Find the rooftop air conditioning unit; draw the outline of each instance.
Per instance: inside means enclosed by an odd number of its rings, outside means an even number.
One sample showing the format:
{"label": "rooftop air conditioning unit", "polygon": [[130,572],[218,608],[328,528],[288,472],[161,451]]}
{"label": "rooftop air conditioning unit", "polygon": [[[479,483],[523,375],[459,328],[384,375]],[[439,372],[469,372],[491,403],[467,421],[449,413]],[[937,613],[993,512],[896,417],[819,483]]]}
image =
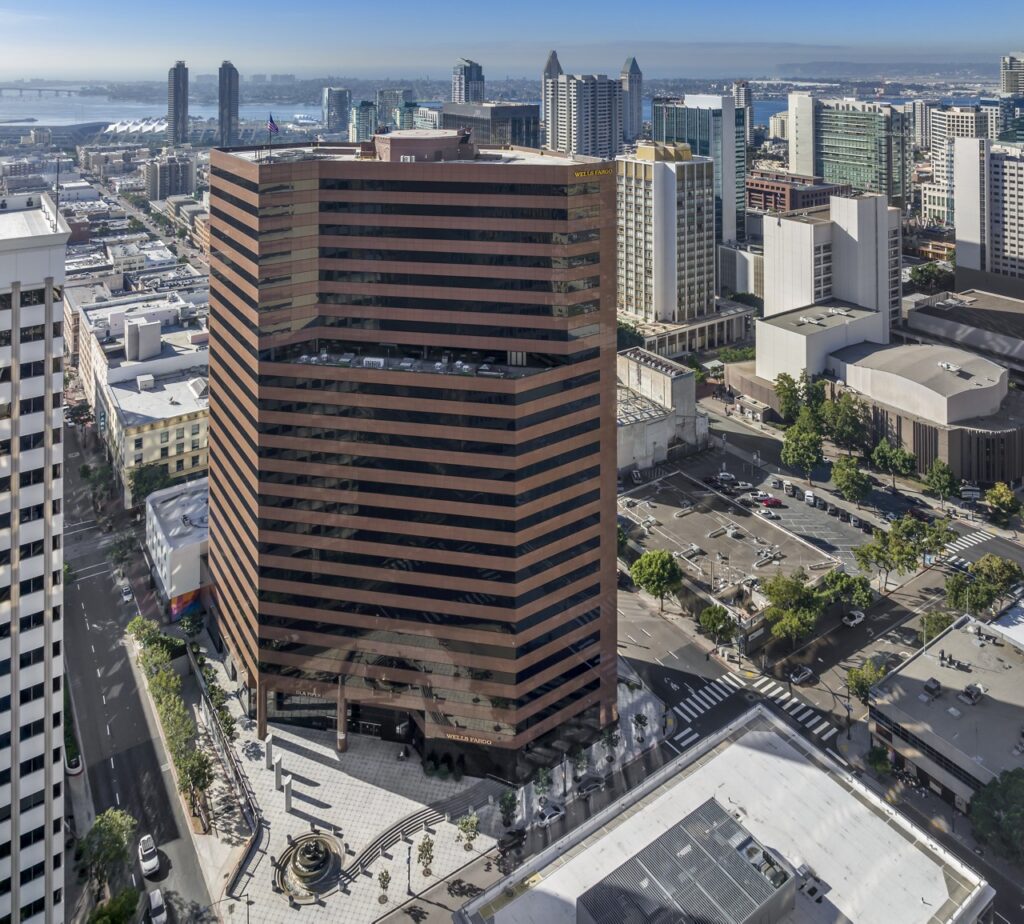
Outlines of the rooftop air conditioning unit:
{"label": "rooftop air conditioning unit", "polygon": [[945,361],[939,361],[938,366],[946,371],[953,373],[957,373],[961,371],[961,367],[959,365]]}

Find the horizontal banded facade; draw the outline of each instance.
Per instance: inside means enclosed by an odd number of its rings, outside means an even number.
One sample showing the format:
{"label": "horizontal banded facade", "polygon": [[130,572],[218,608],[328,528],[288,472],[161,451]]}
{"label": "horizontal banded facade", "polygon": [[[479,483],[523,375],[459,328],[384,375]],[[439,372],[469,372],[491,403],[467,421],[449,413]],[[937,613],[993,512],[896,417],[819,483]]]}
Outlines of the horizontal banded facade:
{"label": "horizontal banded facade", "polygon": [[[211,156],[210,559],[222,631],[251,693],[262,732],[268,716],[337,726],[341,748],[347,730],[373,730],[464,761],[471,771],[524,775],[524,747],[575,725],[581,738],[614,719],[616,675],[614,493],[614,179],[610,165],[522,153],[459,150],[459,162],[424,162],[423,132],[410,156],[398,131],[383,149],[323,147],[256,159],[250,152],[214,151]],[[457,133],[437,132],[439,151]]]}

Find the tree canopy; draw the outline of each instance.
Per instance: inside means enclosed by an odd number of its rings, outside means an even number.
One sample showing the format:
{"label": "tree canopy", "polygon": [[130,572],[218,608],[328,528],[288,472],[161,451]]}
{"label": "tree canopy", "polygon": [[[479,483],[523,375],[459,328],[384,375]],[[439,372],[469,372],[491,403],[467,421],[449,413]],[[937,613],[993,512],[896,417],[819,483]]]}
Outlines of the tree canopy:
{"label": "tree canopy", "polygon": [[832,479],[837,488],[844,498],[855,503],[858,507],[869,496],[871,489],[870,477],[860,467],[854,455],[840,456],[832,465]]}
{"label": "tree canopy", "polygon": [[781,455],[782,463],[804,473],[809,483],[814,467],[823,460],[822,449],[822,437],[811,408],[805,406],[800,409],[796,422],[786,430]]}
{"label": "tree canopy", "polygon": [[954,495],[959,485],[950,466],[940,459],[935,459],[925,476],[925,482],[929,490],[940,498],[940,502],[944,504],[946,499]]}
{"label": "tree canopy", "polygon": [[870,427],[869,413],[866,404],[850,392],[844,392],[835,400],[824,403],[821,407],[821,419],[825,431],[835,444],[851,453],[855,450],[863,449],[866,445]]}
{"label": "tree canopy", "polygon": [[1005,482],[998,482],[984,494],[984,501],[991,508],[994,520],[1006,526],[1012,516],[1019,512],[1021,504],[1011,488]]}
{"label": "tree canopy", "polygon": [[975,837],[988,845],[1000,855],[1019,863],[1024,861],[1024,768],[1017,767],[1002,773],[975,793],[970,804],[970,816]]}
{"label": "tree canopy", "polygon": [[808,575],[801,567],[788,575],[778,572],[762,584],[762,591],[770,602],[763,615],[774,638],[788,638],[793,646],[802,637],[812,632],[822,611],[823,601],[808,585]]}
{"label": "tree canopy", "polygon": [[650,550],[643,553],[631,566],[630,573],[634,582],[646,591],[659,599],[662,611],[665,595],[679,589],[683,575],[676,561],[667,550]]}
{"label": "tree canopy", "polygon": [[698,617],[698,621],[703,631],[714,639],[716,645],[729,642],[735,635],[737,627],[735,622],[724,607],[719,605],[713,605],[703,610]]}
{"label": "tree canopy", "polygon": [[852,667],[847,670],[847,685],[851,695],[867,706],[871,688],[886,676],[887,670],[883,665],[877,664],[868,657],[860,667]]}
{"label": "tree canopy", "polygon": [[143,502],[148,495],[169,486],[172,482],[166,464],[153,462],[130,469],[129,480],[133,501],[137,505]]}
{"label": "tree canopy", "polygon": [[780,373],[774,381],[774,391],[779,404],[779,413],[785,422],[794,422],[801,408],[801,397],[796,380],[787,373]]}
{"label": "tree canopy", "polygon": [[892,477],[892,486],[895,490],[896,476],[906,477],[912,474],[916,465],[916,458],[914,454],[907,451],[900,446],[895,446],[884,438],[875,448],[872,453],[872,462],[876,468]]}
{"label": "tree canopy", "polygon": [[82,842],[82,856],[90,874],[99,885],[105,884],[118,869],[129,860],[130,848],[137,825],[136,819],[122,809],[110,808],[96,816],[94,823]]}

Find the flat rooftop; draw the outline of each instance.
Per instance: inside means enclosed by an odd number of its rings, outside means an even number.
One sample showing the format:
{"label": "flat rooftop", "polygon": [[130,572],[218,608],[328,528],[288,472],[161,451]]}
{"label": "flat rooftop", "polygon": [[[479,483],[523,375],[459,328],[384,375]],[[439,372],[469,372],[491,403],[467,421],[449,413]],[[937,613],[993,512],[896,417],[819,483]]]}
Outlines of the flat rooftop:
{"label": "flat rooftop", "polygon": [[759,319],[760,323],[806,335],[813,335],[821,330],[839,327],[852,320],[857,320],[876,315],[876,312],[845,301],[833,299],[826,302],[806,306],[786,312]]}
{"label": "flat rooftop", "polygon": [[980,356],[951,346],[924,344],[910,344],[891,346],[863,343],[841,349],[832,354],[842,362],[895,375],[924,387],[941,396],[950,397],[982,387],[988,388],[996,385],[1005,371],[1003,367]]}
{"label": "flat rooftop", "polygon": [[632,347],[617,354],[618,356],[627,358],[647,367],[675,378],[680,377],[691,376],[695,373],[691,368],[651,352],[641,347]]}
{"label": "flat rooftop", "polygon": [[[1021,617],[1011,615],[1004,626],[989,626],[966,617],[897,667],[874,688],[873,702],[883,713],[924,740],[941,739],[941,750],[948,755],[959,754],[958,763],[984,782],[1000,772],[1022,766],[1022,757],[1014,752],[1024,720],[1024,653],[1011,642]],[[984,691],[975,706],[957,698],[968,684],[979,685]],[[935,697],[924,689],[930,679],[938,681],[941,690]]]}
{"label": "flat rooftop", "polygon": [[162,535],[171,548],[177,548],[204,541],[208,538],[209,519],[208,514],[209,484],[206,477],[151,493],[147,499],[147,507],[153,516]]}
{"label": "flat rooftop", "polygon": [[1019,339],[1024,339],[1024,301],[977,290],[968,290],[951,295],[937,304],[913,308],[917,313]]}
{"label": "flat rooftop", "polygon": [[6,211],[0,212],[0,241],[20,239],[43,235],[49,235],[53,233],[47,216],[41,208],[32,208],[19,211]]}
{"label": "flat rooftop", "polygon": [[617,426],[621,427],[643,422],[649,422],[667,417],[669,413],[668,409],[619,382],[617,386]]}
{"label": "flat rooftop", "polygon": [[208,367],[198,366],[191,369],[164,376],[155,377],[151,387],[140,390],[135,379],[108,384],[108,388],[117,414],[124,428],[134,428],[208,410]]}
{"label": "flat rooftop", "polygon": [[[469,906],[473,920],[505,924],[576,924],[576,903],[590,889],[714,798],[734,821],[798,872],[794,908],[777,920],[786,924],[833,924],[842,920],[864,924],[934,924],[938,922],[973,922],[995,894],[985,881],[803,738],[797,730],[758,705],[715,736],[683,754],[656,774],[647,787],[624,797],[516,873],[514,880],[484,894]],[[500,889],[514,883],[519,893],[509,901]],[[697,916],[693,919],[714,922],[727,918]],[[814,898],[806,891],[815,886]],[[690,920],[679,916],[665,920]]]}

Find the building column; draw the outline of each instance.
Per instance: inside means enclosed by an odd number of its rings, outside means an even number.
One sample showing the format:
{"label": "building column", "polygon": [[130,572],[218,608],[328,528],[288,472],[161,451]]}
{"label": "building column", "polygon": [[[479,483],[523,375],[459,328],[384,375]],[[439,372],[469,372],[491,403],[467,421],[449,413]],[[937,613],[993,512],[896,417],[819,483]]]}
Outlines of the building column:
{"label": "building column", "polygon": [[264,683],[258,681],[255,688],[256,702],[257,737],[261,740],[265,740],[267,733],[267,690]]}
{"label": "building column", "polygon": [[344,691],[343,677],[338,676],[337,693],[336,734],[337,734],[336,749],[339,753],[343,753],[347,751],[347,703]]}

